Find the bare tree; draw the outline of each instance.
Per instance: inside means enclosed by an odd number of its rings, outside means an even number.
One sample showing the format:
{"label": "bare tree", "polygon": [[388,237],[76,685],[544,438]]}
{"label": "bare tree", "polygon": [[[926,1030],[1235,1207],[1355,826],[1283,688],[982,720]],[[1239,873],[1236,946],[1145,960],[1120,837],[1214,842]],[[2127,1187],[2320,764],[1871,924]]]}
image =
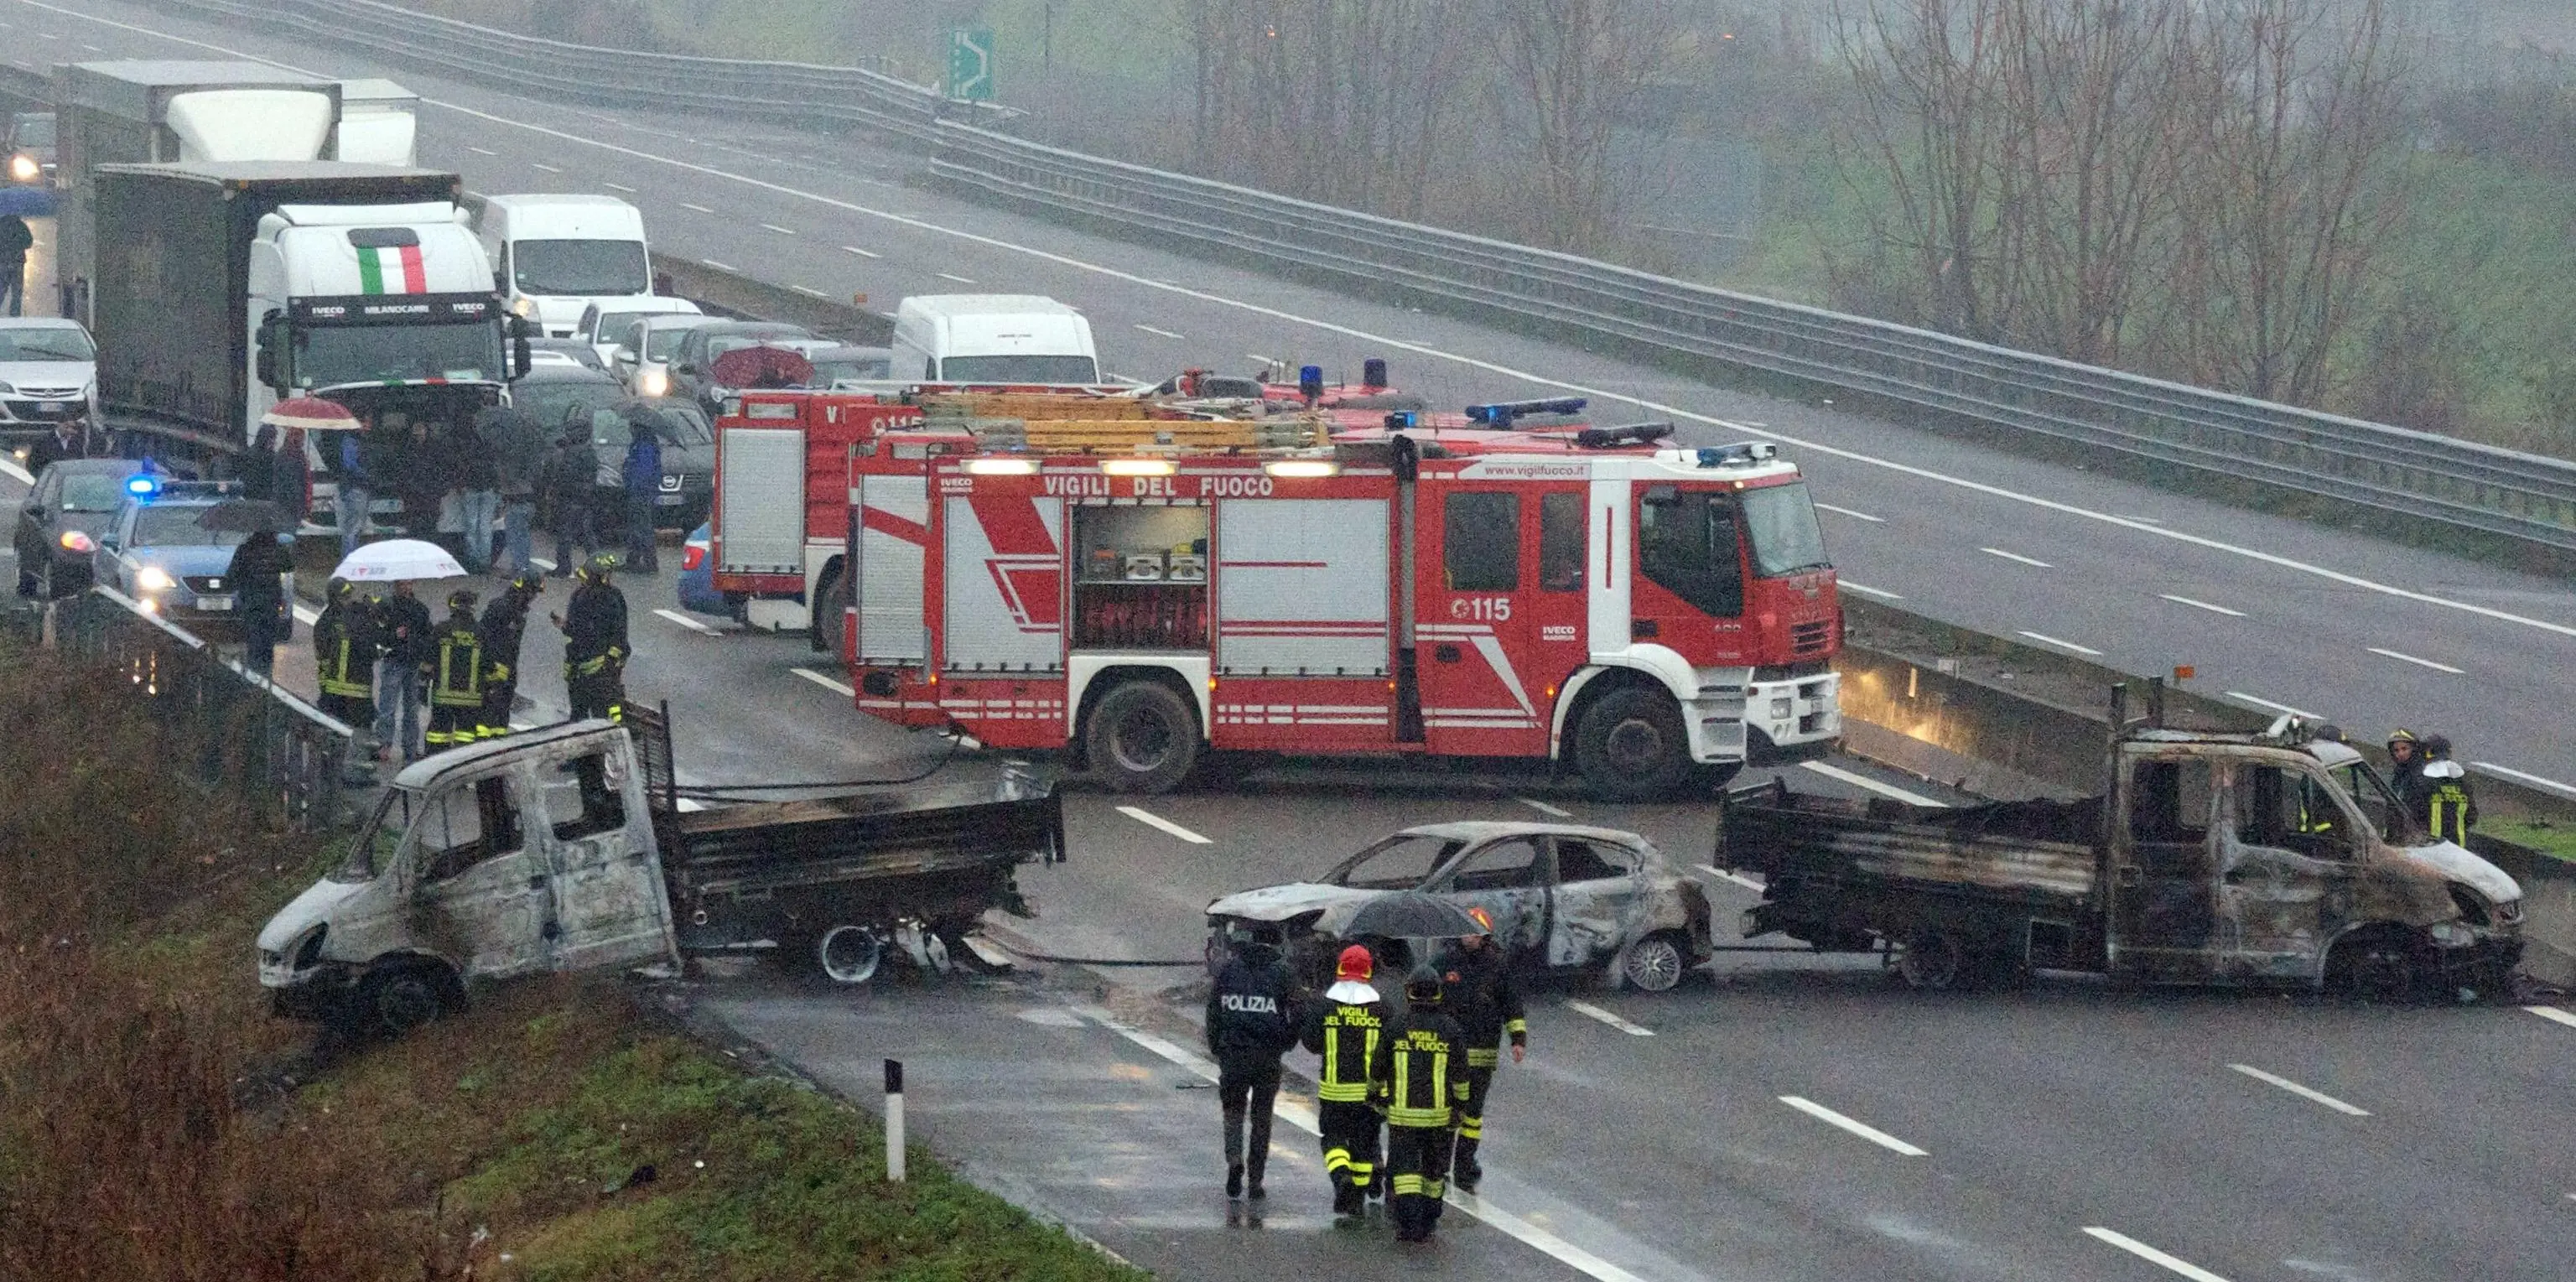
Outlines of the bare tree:
{"label": "bare tree", "polygon": [[1541,243],[1565,249],[1594,249],[1610,238],[1614,213],[1610,167],[1613,130],[1671,63],[1680,22],[1669,0],[1492,0],[1491,21],[1508,118],[1524,120],[1528,146],[1526,169],[1540,201],[1525,235]]}

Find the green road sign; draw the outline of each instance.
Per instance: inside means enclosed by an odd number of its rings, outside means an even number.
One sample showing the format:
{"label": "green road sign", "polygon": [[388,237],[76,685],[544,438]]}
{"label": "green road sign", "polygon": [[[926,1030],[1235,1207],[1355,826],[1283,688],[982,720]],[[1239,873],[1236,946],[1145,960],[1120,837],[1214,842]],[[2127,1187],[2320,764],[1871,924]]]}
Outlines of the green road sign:
{"label": "green road sign", "polygon": [[989,29],[958,28],[951,31],[948,52],[947,93],[954,100],[989,101],[993,96],[994,33]]}

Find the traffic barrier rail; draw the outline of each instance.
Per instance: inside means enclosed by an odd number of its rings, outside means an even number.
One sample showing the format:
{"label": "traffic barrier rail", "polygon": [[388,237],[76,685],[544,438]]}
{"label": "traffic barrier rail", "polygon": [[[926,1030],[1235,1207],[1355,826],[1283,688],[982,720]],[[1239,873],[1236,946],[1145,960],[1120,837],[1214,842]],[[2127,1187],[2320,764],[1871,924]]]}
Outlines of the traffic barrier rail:
{"label": "traffic barrier rail", "polygon": [[141,609],[133,599],[99,586],[44,608],[34,616],[40,639],[61,651],[108,665],[125,675],[168,739],[163,762],[190,773],[211,790],[236,798],[262,818],[304,832],[333,827],[340,810],[344,772],[349,766],[353,730],[288,691],[220,656],[208,642]]}
{"label": "traffic barrier rail", "polygon": [[1589,259],[1341,209],[1029,142],[953,119],[981,108],[866,69],[638,53],[521,36],[367,0],[156,0],[165,8],[278,27],[509,87],[618,105],[673,108],[787,121],[861,126],[891,145],[929,151],[929,174],[960,190],[1260,263],[1423,296],[1664,355],[1713,361],[2233,480],[2245,480],[2562,551],[2576,552],[2576,463],[2277,404],[1681,281]]}

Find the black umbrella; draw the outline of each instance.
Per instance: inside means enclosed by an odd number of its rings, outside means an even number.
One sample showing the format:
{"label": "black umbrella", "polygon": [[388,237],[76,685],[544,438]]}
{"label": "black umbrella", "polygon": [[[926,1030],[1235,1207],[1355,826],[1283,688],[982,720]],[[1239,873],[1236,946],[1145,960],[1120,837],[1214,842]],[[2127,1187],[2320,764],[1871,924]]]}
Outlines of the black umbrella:
{"label": "black umbrella", "polygon": [[1486,928],[1458,906],[1442,898],[1417,891],[1391,893],[1362,905],[1341,931],[1344,936],[1441,939],[1487,934]]}
{"label": "black umbrella", "polygon": [[255,499],[232,499],[214,505],[201,514],[198,523],[206,530],[251,533],[280,533],[296,531],[299,522],[274,501]]}

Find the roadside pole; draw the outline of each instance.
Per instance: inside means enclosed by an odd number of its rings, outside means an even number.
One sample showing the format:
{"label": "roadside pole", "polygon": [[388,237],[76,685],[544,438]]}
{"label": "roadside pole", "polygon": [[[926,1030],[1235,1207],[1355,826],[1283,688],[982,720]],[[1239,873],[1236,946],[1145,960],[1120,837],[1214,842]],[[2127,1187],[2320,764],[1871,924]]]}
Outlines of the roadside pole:
{"label": "roadside pole", "polygon": [[905,1160],[903,1066],[901,1061],[889,1058],[884,1061],[886,1159],[887,1177],[890,1182],[902,1183],[906,1181]]}

